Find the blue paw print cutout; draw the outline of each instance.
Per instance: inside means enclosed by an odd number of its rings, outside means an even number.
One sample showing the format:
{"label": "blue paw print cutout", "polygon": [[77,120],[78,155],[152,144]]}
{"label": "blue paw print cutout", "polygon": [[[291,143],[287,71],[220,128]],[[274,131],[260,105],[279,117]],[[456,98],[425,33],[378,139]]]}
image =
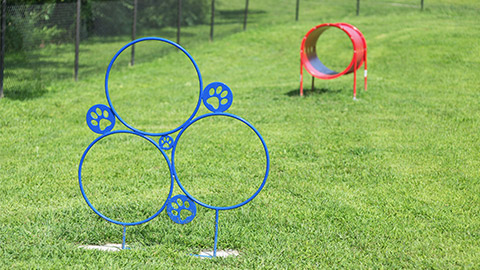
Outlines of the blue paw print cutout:
{"label": "blue paw print cutout", "polygon": [[87,124],[92,131],[99,134],[104,134],[111,131],[115,124],[115,116],[112,111],[108,106],[102,104],[98,104],[91,107],[88,111],[86,116],[86,120]]}
{"label": "blue paw print cutout", "polygon": [[202,93],[202,99],[204,104],[210,111],[214,112],[223,112],[229,109],[233,101],[233,95],[231,90],[226,84],[219,82],[215,82],[208,84],[205,88]]}
{"label": "blue paw print cutout", "polygon": [[165,135],[167,136],[162,136],[159,141],[159,146],[164,150],[170,150],[173,146],[173,138],[171,136]]}
{"label": "blue paw print cutout", "polygon": [[190,199],[184,195],[177,195],[169,199],[167,205],[167,213],[171,220],[179,224],[185,224],[191,222],[195,218],[196,214],[196,204]]}

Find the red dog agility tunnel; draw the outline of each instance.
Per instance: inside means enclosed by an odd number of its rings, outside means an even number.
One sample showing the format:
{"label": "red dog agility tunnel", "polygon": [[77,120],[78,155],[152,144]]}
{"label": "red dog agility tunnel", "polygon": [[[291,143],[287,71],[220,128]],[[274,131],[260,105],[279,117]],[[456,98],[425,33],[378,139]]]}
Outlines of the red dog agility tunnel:
{"label": "red dog agility tunnel", "polygon": [[[356,99],[356,76],[357,70],[364,62],[364,67],[365,91],[367,88],[367,48],[366,41],[363,35],[355,26],[345,23],[328,23],[315,26],[306,34],[302,41],[300,52],[300,58],[301,62],[300,71],[300,95],[303,96],[303,67],[312,75],[312,89],[313,91],[314,78],[325,79],[323,80],[332,79],[354,72],[354,78],[353,91],[354,99]],[[353,46],[353,57],[348,67],[341,72],[334,71],[325,66],[320,60],[317,55],[316,50],[317,41],[321,34],[333,26],[344,31],[349,37]]]}

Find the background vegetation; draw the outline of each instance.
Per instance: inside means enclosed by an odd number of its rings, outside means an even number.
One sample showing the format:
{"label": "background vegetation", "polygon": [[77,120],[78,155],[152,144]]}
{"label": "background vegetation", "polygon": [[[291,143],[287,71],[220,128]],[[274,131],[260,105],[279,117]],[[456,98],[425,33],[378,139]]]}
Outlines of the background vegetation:
{"label": "background vegetation", "polygon": [[[239,13],[245,1],[230,1],[219,5],[220,23],[215,41],[208,42],[209,26],[201,25],[186,27],[183,45],[194,57],[202,73],[204,84],[220,80],[231,86],[235,100],[229,111],[249,121],[260,131],[270,150],[271,168],[266,188],[249,204],[236,210],[220,212],[219,249],[238,249],[242,255],[234,258],[203,260],[186,255],[213,247],[214,211],[199,207],[196,220],[184,226],[173,224],[164,212],[147,224],[127,228],[127,243],[132,250],[111,253],[78,249],[79,244],[121,243],[122,227],[104,221],[89,209],[79,191],[77,173],[79,160],[86,147],[97,137],[85,124],[85,114],[92,105],[106,102],[103,86],[106,66],[116,51],[129,41],[129,36],[91,39],[82,48],[84,69],[81,81],[74,83],[70,75],[73,52],[64,45],[49,45],[35,53],[50,69],[39,86],[35,82],[37,74],[19,66],[17,79],[30,86],[6,91],[0,105],[0,266],[7,268],[138,268],[352,268],[479,268],[480,162],[479,155],[480,95],[477,89],[480,82],[479,4],[475,1],[438,1],[426,4],[422,13],[417,1],[365,1],[357,18],[353,1],[301,1],[301,15],[298,22],[294,22],[294,1],[273,1],[251,1],[248,30],[243,32]],[[182,183],[197,198],[213,204],[231,204],[247,198],[261,182],[265,160],[257,139],[248,128],[233,120],[212,117],[191,126],[181,137],[175,160]],[[138,46],[138,61],[134,67],[128,66],[129,50],[122,54],[113,67],[110,88],[115,108],[128,122],[141,129],[158,132],[172,129],[185,121],[194,109],[198,98],[199,84],[192,66],[184,56],[166,45],[147,43]],[[152,214],[162,206],[168,191],[170,180],[163,156],[148,143],[134,136],[118,135],[95,145],[85,162],[84,180],[89,198],[98,209],[118,219],[139,220]],[[359,27],[368,42],[369,88],[366,93],[359,87],[358,101],[352,101],[352,75],[329,81],[317,80],[313,91],[306,87],[306,97],[298,97],[299,49],[303,35],[312,27],[323,22],[347,22]],[[330,30],[319,41],[325,63],[340,69],[351,49],[343,34]],[[175,40],[175,32],[166,26],[153,34]],[[173,195],[182,193],[176,185]],[[125,129],[118,121],[115,129]],[[208,112],[202,106],[198,115]]]}
{"label": "background vegetation", "polygon": [[[76,0],[67,1],[7,1],[7,19],[6,48],[8,52],[38,48],[39,44],[62,43],[73,42],[75,35]],[[97,36],[103,37],[107,36],[130,35],[132,30],[133,12],[133,0],[112,1],[98,0],[83,0],[81,6],[81,39]],[[138,2],[137,29],[143,31],[177,25],[178,0],[165,0],[161,1],[145,0]],[[207,0],[182,0],[182,25],[188,26],[206,23],[206,17],[209,11]]]}

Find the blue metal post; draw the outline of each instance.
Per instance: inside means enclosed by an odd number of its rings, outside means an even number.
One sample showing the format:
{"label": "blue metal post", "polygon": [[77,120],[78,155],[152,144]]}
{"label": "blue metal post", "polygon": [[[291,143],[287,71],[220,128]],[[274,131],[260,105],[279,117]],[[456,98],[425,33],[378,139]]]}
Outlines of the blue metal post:
{"label": "blue metal post", "polygon": [[125,245],[126,241],[126,227],[124,224],[123,229],[123,235],[122,246],[122,250],[125,249],[126,243]]}
{"label": "blue metal post", "polygon": [[214,244],[213,257],[216,257],[217,246],[218,232],[218,225],[219,215],[219,211],[217,208],[216,212],[215,227],[215,235]]}

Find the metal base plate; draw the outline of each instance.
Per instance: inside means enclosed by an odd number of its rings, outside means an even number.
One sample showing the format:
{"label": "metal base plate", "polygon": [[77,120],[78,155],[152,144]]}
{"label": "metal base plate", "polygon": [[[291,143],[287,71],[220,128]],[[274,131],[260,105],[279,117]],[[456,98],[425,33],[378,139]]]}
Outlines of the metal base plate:
{"label": "metal base plate", "polygon": [[89,245],[79,246],[79,248],[95,250],[106,251],[113,252],[122,250],[122,244],[106,244],[104,245]]}
{"label": "metal base plate", "polygon": [[[235,257],[240,255],[239,251],[230,249],[228,250],[217,250],[216,255],[216,257],[224,257],[235,256]],[[205,251],[201,251],[200,254],[196,255],[192,255],[201,258],[214,258],[213,255],[213,250],[203,250]]]}

